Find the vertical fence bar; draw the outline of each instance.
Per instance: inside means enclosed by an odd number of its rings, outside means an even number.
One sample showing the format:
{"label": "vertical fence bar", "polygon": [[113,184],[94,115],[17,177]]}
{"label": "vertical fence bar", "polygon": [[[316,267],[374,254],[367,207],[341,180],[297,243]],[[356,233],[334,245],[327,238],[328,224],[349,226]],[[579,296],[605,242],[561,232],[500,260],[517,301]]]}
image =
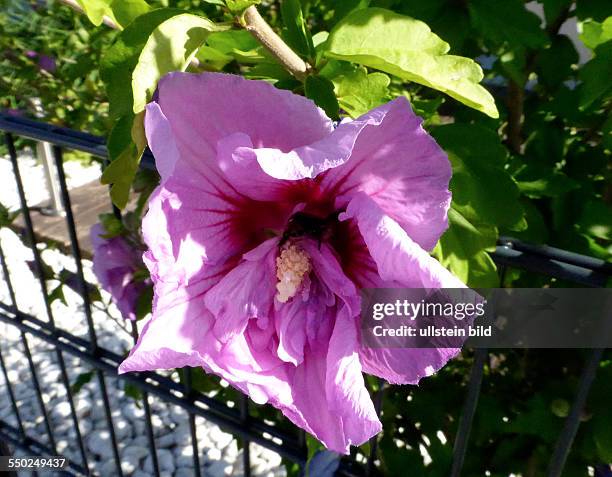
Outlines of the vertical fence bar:
{"label": "vertical fence bar", "polygon": [[[90,352],[93,356],[97,356],[98,350],[98,346],[92,314],[87,284],[84,277],[81,253],[79,245],[69,192],[67,186],[65,172],[63,166],[62,150],[59,146],[53,145],[53,153],[61,192],[62,200],[65,210],[65,217],[71,244],[71,250],[76,264],[77,274],[82,296],[85,314],[88,325],[90,341]],[[112,418],[112,413],[103,372],[98,369],[97,376],[110,436],[112,450],[118,476],[123,477],[121,462],[116,435]]]}
{"label": "vertical fence bar", "polygon": [[474,362],[471,369],[466,400],[464,404],[454,445],[453,452],[453,456],[450,477],[459,477],[462,469],[467,449],[468,442],[481,388],[483,376],[484,367],[488,354],[488,349],[477,349],[475,352]]}
{"label": "vertical fence bar", "polygon": [[4,279],[5,283],[6,283],[9,294],[9,298],[10,298],[14,313],[17,314],[18,312],[16,298],[14,290],[10,276],[10,274],[4,253],[2,248],[1,241],[0,244],[0,262],[2,267]]}
{"label": "vertical fence bar", "polygon": [[[370,445],[370,453],[367,460],[366,473],[366,477],[370,477],[374,473],[375,469],[375,461],[377,457],[378,447],[378,441],[377,436],[373,436],[369,441]],[[380,378],[377,379],[379,388],[374,397],[374,405],[376,413],[379,418],[381,417],[382,407],[384,395],[385,385],[385,381]]]}
{"label": "vertical fence bar", "polygon": [[[35,267],[43,296],[49,324],[53,327],[53,317],[50,306],[43,272],[43,268],[34,233],[33,225],[31,219],[19,168],[16,150],[13,139],[11,134],[6,133],[5,137],[10,159],[12,164],[14,176],[16,181],[21,207],[32,252],[34,257]],[[39,382],[35,366],[33,362],[26,335],[22,330],[20,333],[22,343],[28,364],[31,373],[37,399],[43,415],[44,424],[47,432],[51,449],[57,453],[55,439],[52,431],[48,414],[43,400]],[[17,313],[17,304],[14,300],[13,305]],[[15,295],[12,293],[11,299],[15,300]],[[3,262],[5,267],[6,264],[3,255]],[[18,313],[16,318],[19,319]]]}
{"label": "vertical fence bar", "polygon": [[[250,441],[247,439],[243,439],[243,473],[244,477],[250,477],[251,475]],[[249,409],[249,405],[248,396],[241,394],[240,401],[240,405],[241,421],[244,427],[248,427],[248,422],[250,418]]]}
{"label": "vertical fence bar", "polygon": [[[25,441],[26,435],[18,408],[16,402],[12,387],[0,348],[0,366],[5,379],[13,412],[16,418],[22,441]],[[4,278],[15,313],[17,314],[17,307],[15,295],[10,275],[4,254],[1,243],[0,241],[0,260]]]}
{"label": "vertical fence bar", "polygon": [[[201,477],[201,473],[199,455],[199,450],[197,434],[197,430],[195,424],[195,416],[192,412],[188,412],[188,417],[192,444],[193,454],[194,476],[197,477]],[[184,383],[185,399],[192,403],[192,383],[191,368],[184,368]]]}
{"label": "vertical fence bar", "polygon": [[[470,434],[481,390],[485,364],[488,356],[488,349],[475,349],[474,361],[470,373],[466,398],[459,423],[458,429],[453,449],[453,456],[450,477],[459,477],[463,466],[467,449]],[[507,267],[503,266],[499,268],[500,287],[504,286]]]}
{"label": "vertical fence bar", "polygon": [[9,397],[18,426],[19,431],[22,442],[24,442],[27,438],[21,417],[17,404],[10,380],[8,374],[2,353],[1,347],[0,350],[0,367],[2,371],[6,384],[9,395]]}
{"label": "vertical fence bar", "polygon": [[549,466],[548,477],[560,477],[564,467],[580,423],[580,418],[585,406],[589,391],[594,380],[598,366],[601,360],[604,349],[595,349],[590,351],[581,375],[574,401],[555,446]]}
{"label": "vertical fence bar", "polygon": [[[147,392],[143,390],[142,392],[143,404],[145,415],[145,423],[147,434],[148,443],[151,450],[153,472],[156,477],[159,477],[160,472],[156,448],[151,415],[151,411]],[[138,330],[136,321],[131,321],[131,331],[134,342],[136,345],[138,338]]]}
{"label": "vertical fence bar", "polygon": [[43,416],[43,420],[49,439],[49,445],[53,452],[57,455],[57,447],[47,410],[42,396],[42,392],[29,346],[25,333],[21,332],[21,337],[22,343],[31,374],[36,396]]}
{"label": "vertical fence bar", "polygon": [[[29,239],[34,258],[35,268],[43,297],[48,321],[53,335],[56,336],[56,328],[54,318],[48,297],[48,292],[43,271],[43,264],[37,246],[33,224],[29,210],[25,193],[13,140],[11,135],[7,133],[6,138],[12,164],[28,238]],[[76,435],[83,466],[88,469],[87,458],[79,426],[65,363],[62,352],[57,348],[54,349],[59,367],[63,384],[66,391],[66,395],[70,410],[73,425]],[[9,289],[15,310],[18,308],[14,293],[11,286]],[[29,347],[25,336],[22,332],[22,340],[29,355]],[[6,266],[5,261],[3,256],[3,262],[5,268]],[[7,279],[10,282],[7,269]],[[37,377],[33,377],[37,382]]]}

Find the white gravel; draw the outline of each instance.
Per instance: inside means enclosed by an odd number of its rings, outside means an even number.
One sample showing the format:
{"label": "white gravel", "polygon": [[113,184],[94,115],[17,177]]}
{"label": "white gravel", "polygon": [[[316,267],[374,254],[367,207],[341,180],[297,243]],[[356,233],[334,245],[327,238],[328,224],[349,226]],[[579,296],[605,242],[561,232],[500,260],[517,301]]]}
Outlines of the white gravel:
{"label": "white gravel", "polygon": [[[144,412],[140,404],[124,393],[122,381],[106,376],[106,381],[124,474],[128,477],[152,476],[152,463],[145,430]],[[64,385],[61,380],[56,353],[49,345],[34,337],[27,336],[42,389],[42,397],[48,411],[59,452],[75,462],[81,461]],[[150,397],[158,457],[163,476],[185,477],[193,474],[192,450],[187,415],[182,409]],[[0,345],[26,432],[44,442],[48,441],[19,331],[14,327],[0,322]],[[116,475],[109,434],[97,379],[93,377],[74,397],[81,432],[84,438],[90,464],[95,473],[103,477]],[[196,418],[199,451],[203,476],[242,476],[242,453],[235,439],[215,425],[200,418]],[[38,282],[25,262],[32,259],[32,251],[24,246],[16,234],[5,228],[0,230],[0,242],[6,256],[19,307],[22,311],[47,320]],[[96,305],[92,313],[100,345],[118,353],[127,352],[132,342],[127,327],[114,306],[103,307]],[[58,327],[87,339],[87,328],[81,297],[67,287],[63,287],[67,304],[54,300],[52,310]],[[30,206],[46,199],[42,168],[26,151],[19,160]],[[286,476],[279,455],[251,443],[251,460],[254,476]],[[13,209],[19,206],[10,163],[6,157],[0,159],[0,202]],[[65,166],[71,188],[95,179],[99,174],[98,166],[84,167],[80,162],[67,162]],[[75,271],[74,259],[39,244],[44,262],[57,272],[63,268]],[[0,419],[16,426],[4,378],[0,377]],[[74,383],[78,376],[92,369],[85,363],[64,352],[70,382]],[[8,289],[0,273],[0,302],[9,303]],[[84,261],[86,279],[95,284],[90,262]],[[105,304],[110,303],[109,295],[102,293]],[[51,291],[56,284],[51,281],[48,285]]]}

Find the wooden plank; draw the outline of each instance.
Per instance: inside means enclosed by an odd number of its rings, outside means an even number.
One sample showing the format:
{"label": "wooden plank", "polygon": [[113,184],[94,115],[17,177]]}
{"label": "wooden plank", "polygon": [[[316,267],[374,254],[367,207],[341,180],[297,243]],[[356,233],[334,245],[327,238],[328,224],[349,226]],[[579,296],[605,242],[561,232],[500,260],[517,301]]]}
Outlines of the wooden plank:
{"label": "wooden plank", "polygon": [[[108,192],[108,186],[100,184],[98,179],[82,186],[70,190],[70,195],[79,244],[83,257],[91,258],[93,252],[89,232],[91,227],[98,222],[98,214],[112,212],[112,207]],[[41,213],[47,203],[43,203],[29,207],[36,237],[38,241],[53,241],[64,251],[69,254],[71,247],[66,220],[64,216],[51,216]],[[25,225],[22,215],[14,222],[13,227],[23,232]]]}

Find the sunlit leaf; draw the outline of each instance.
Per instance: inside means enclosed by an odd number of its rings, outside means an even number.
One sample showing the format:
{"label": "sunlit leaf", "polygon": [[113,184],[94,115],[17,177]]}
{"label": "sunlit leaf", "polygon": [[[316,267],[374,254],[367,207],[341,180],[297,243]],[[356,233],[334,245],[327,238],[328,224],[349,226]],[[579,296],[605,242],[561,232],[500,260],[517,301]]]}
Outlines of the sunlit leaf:
{"label": "sunlit leaf", "polygon": [[579,76],[583,83],[580,90],[580,105],[581,109],[585,109],[601,98],[607,98],[612,92],[612,81],[609,80],[612,78],[612,40],[610,40],[600,45],[595,50],[595,57],[585,64],[580,71]]}
{"label": "sunlit leaf", "polygon": [[139,16],[148,12],[150,8],[146,1],[142,0],[77,0],[92,23],[97,26],[101,25],[104,16],[107,16],[121,27],[125,27]]}
{"label": "sunlit leaf", "polygon": [[250,6],[259,4],[262,0],[224,0],[226,5],[231,12],[236,13],[240,13]]}
{"label": "sunlit leaf", "polygon": [[134,114],[142,111],[157,87],[158,80],[166,73],[173,71],[181,71],[186,68],[198,49],[204,42],[211,31],[215,31],[217,27],[208,19],[191,14],[179,14],[161,23],[154,29],[143,47],[132,75],[133,103]]}
{"label": "sunlit leaf", "polygon": [[143,141],[143,128],[144,114],[135,115],[128,113],[115,124],[108,139],[107,146],[111,162],[106,168],[101,178],[102,184],[112,184],[110,192],[111,198],[116,206],[122,209],[126,206],[129,199],[130,188],[136,174],[142,154],[146,145]]}
{"label": "sunlit leaf", "polygon": [[196,55],[198,60],[209,64],[217,69],[221,69],[228,63],[235,60],[242,64],[256,64],[264,62],[274,62],[272,58],[250,33],[245,30],[228,30],[211,33],[207,38],[205,45],[200,48]]}
{"label": "sunlit leaf", "polygon": [[108,96],[111,116],[117,118],[132,112],[134,102],[132,88],[132,74],[138,63],[141,51],[152,33],[161,23],[177,15],[182,14],[183,10],[173,9],[158,9],[139,17],[120,34],[113,45],[102,57],[100,67],[100,76],[105,83]]}
{"label": "sunlit leaf", "polygon": [[478,83],[484,78],[480,66],[471,59],[447,54],[450,49],[449,45],[432,32],[426,24],[418,20],[379,8],[368,8],[354,11],[338,23],[332,30],[326,43],[327,56],[354,62],[390,73],[403,79],[412,81],[442,91],[463,103],[493,117],[499,117],[493,98],[489,92]]}
{"label": "sunlit leaf", "polygon": [[325,70],[321,72],[329,77],[334,85],[335,91],[340,107],[347,112],[350,116],[354,118],[382,104],[390,99],[390,94],[388,88],[391,79],[383,73],[377,72],[368,74],[366,68],[353,65],[343,62],[335,62],[338,64],[332,69],[328,69],[327,74]]}
{"label": "sunlit leaf", "polygon": [[610,16],[602,23],[597,22],[592,20],[584,22],[582,25],[582,31],[580,38],[587,47],[594,51],[598,46],[612,39],[612,16]]}

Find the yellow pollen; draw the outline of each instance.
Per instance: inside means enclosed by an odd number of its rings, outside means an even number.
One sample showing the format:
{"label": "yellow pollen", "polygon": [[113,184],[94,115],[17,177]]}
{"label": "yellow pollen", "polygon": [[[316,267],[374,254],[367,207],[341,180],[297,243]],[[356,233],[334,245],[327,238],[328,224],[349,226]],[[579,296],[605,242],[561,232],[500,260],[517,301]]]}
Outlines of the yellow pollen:
{"label": "yellow pollen", "polygon": [[276,258],[276,262],[278,283],[276,285],[277,293],[276,297],[279,302],[285,303],[297,293],[304,277],[310,272],[311,268],[309,256],[301,249],[292,243],[282,249],[279,257]]}

